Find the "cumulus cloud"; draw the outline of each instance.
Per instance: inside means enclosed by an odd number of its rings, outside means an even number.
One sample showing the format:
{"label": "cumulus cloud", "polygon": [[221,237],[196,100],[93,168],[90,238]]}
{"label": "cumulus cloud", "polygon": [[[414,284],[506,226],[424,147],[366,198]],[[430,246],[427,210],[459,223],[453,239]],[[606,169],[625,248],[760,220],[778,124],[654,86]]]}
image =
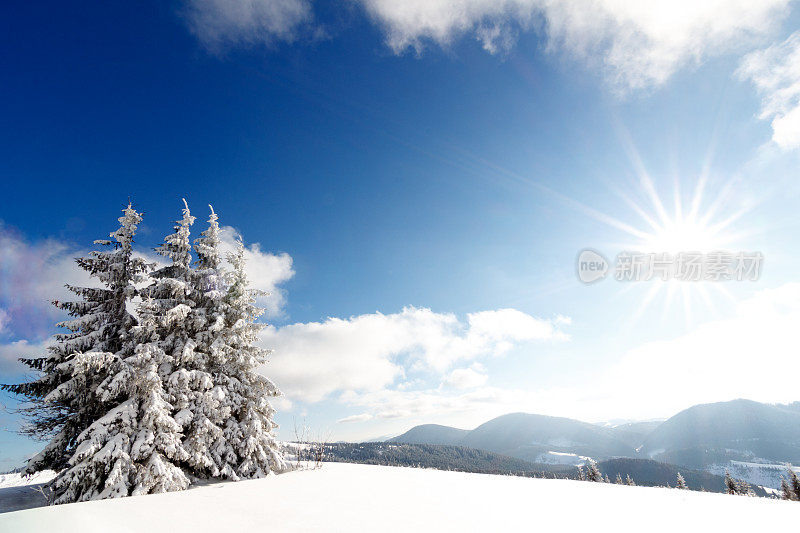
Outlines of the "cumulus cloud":
{"label": "cumulus cloud", "polygon": [[364,414],[358,414],[345,417],[336,421],[339,423],[345,423],[358,422],[369,421],[374,417],[371,415],[366,413]]}
{"label": "cumulus cloud", "polygon": [[50,304],[50,300],[67,298],[70,294],[63,285],[67,284],[85,286],[91,283],[90,277],[75,264],[74,258],[81,254],[80,250],[70,244],[54,239],[49,239],[36,243],[30,243],[16,231],[0,222],[0,304],[4,309],[6,330],[19,337],[30,338],[39,338],[51,332],[53,327],[53,321],[63,315]]}
{"label": "cumulus cloud", "polygon": [[[244,255],[246,262],[245,271],[253,289],[267,293],[258,298],[258,304],[264,308],[267,317],[280,316],[286,303],[286,292],[278,286],[294,277],[293,261],[290,255],[286,253],[275,254],[262,251],[260,243],[254,243],[245,247]],[[221,250],[223,257],[235,251],[240,235],[235,229],[229,226],[225,226],[220,228]]]}
{"label": "cumulus cloud", "polygon": [[277,41],[294,41],[301,26],[312,19],[311,3],[307,0],[187,0],[184,11],[184,17],[191,31],[208,50],[217,53],[231,46],[244,45],[271,44]]}
{"label": "cumulus cloud", "polygon": [[464,322],[451,313],[437,313],[425,308],[406,307],[401,312],[392,314],[372,313],[344,319],[330,318],[323,322],[299,323],[278,328],[271,326],[262,331],[261,344],[275,351],[264,372],[276,381],[291,400],[317,401],[337,391],[378,391],[388,386],[408,371],[427,371],[441,374],[457,362],[503,354],[515,345],[536,340],[558,340],[567,338],[561,329],[566,322],[563,318],[549,320],[536,318],[514,309],[504,309],[468,314]]}
{"label": "cumulus cloud", "polygon": [[513,42],[515,28],[527,29],[535,25],[544,27],[550,50],[562,49],[579,58],[599,63],[615,87],[625,90],[661,85],[680,67],[698,63],[707,57],[737,49],[768,34],[786,14],[789,0],[766,0],[759,2],[744,0],[656,0],[645,2],[605,0],[415,0],[400,2],[393,0],[361,0],[367,12],[385,28],[387,44],[397,53],[412,48],[421,51],[426,41],[447,45],[463,35],[473,34],[491,54],[509,48]]}
{"label": "cumulus cloud", "polygon": [[762,96],[762,107],[759,118],[770,120],[773,131],[772,139],[779,147],[787,149],[800,147],[800,30],[782,42],[751,53],[744,57],[736,73],[743,79],[750,80]]}
{"label": "cumulus cloud", "polygon": [[30,358],[42,356],[47,354],[47,348],[51,342],[50,340],[40,343],[34,343],[24,340],[20,340],[0,345],[0,372],[4,377],[20,375],[29,369],[17,360],[20,358]]}
{"label": "cumulus cloud", "polygon": [[475,388],[484,385],[488,379],[488,375],[485,373],[485,369],[480,365],[473,365],[472,367],[455,369],[447,376],[443,383],[444,385],[458,389],[466,389]]}

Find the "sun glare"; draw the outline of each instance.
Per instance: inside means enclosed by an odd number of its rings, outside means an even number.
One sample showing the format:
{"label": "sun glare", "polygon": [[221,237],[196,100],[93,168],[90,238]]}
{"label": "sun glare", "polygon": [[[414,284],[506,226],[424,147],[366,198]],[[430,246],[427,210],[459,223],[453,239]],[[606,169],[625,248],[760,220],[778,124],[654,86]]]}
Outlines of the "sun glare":
{"label": "sun glare", "polygon": [[[731,188],[723,187],[709,205],[704,205],[703,195],[706,183],[705,176],[699,178],[692,196],[688,204],[689,208],[684,212],[680,191],[676,182],[671,209],[666,208],[651,179],[645,172],[639,177],[651,205],[643,206],[624,198],[645,223],[643,229],[629,224],[620,224],[632,238],[631,242],[623,245],[625,249],[652,254],[668,254],[674,257],[678,254],[693,253],[709,254],[723,251],[732,252],[731,247],[737,245],[738,235],[732,232],[732,225],[744,214],[745,210],[730,214],[721,212]],[[661,307],[662,316],[666,317],[681,313],[688,327],[702,314],[716,314],[720,298],[725,303],[733,300],[733,296],[723,283],[704,281],[689,281],[653,279],[644,284],[642,300],[634,315],[634,322],[638,321],[648,308]]]}
{"label": "sun glare", "polygon": [[[736,205],[731,196],[735,189],[733,182],[726,183],[709,198],[704,197],[707,181],[707,172],[697,178],[691,198],[683,198],[679,185],[680,180],[675,179],[672,200],[666,205],[657,191],[653,181],[644,169],[638,154],[634,154],[644,201],[635,202],[627,192],[617,191],[620,197],[638,217],[639,222],[633,222],[606,215],[588,207],[584,209],[587,214],[627,234],[629,238],[616,244],[616,252],[627,252],[675,258],[683,254],[715,255],[740,251],[742,233],[732,231],[735,224],[752,206],[728,213],[730,206]],[[661,309],[662,318],[682,314],[688,327],[700,316],[715,316],[719,308],[734,300],[732,294],[724,282],[710,281],[705,277],[690,281],[673,277],[650,276],[644,283],[628,282],[621,285],[621,292],[635,291],[641,295],[641,301],[633,314],[631,324],[636,323],[649,308]]]}
{"label": "sun glare", "polygon": [[707,253],[724,248],[725,236],[719,234],[712,228],[701,222],[693,220],[670,220],[648,238],[643,239],[641,244],[645,252],[661,252],[674,254],[682,252],[690,252],[694,251]]}

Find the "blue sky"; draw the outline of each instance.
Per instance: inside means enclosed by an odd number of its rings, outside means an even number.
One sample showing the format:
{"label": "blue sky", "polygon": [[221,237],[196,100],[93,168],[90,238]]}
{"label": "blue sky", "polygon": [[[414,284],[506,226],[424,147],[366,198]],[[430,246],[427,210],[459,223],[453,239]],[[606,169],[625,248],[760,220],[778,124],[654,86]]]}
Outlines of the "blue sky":
{"label": "blue sky", "polygon": [[[0,8],[0,178],[0,377],[9,382],[23,378],[15,356],[40,352],[59,316],[46,307],[64,281],[80,279],[69,261],[111,230],[129,197],[146,216],[137,244],[147,254],[170,230],[185,197],[201,221],[212,202],[231,241],[236,231],[248,242],[254,284],[272,291],[263,344],[277,350],[265,370],[287,394],[278,404],[281,437],[290,438],[295,422],[333,439],[362,439],[401,432],[417,423],[432,422],[471,427],[506,411],[528,411],[590,420],[663,417],[694,403],[745,397],[765,401],[797,401],[785,377],[798,369],[796,324],[800,311],[797,203],[800,136],[800,14],[793,2],[775,0],[748,7],[735,2],[629,4],[566,2],[555,7],[536,1],[439,0],[419,3],[361,0],[346,4],[300,0],[189,0],[185,2],[103,3],[81,5],[9,3]],[[686,232],[696,236],[725,221],[711,239],[712,247],[764,253],[764,271],[757,282],[685,283],[671,298],[648,282],[626,284],[609,279],[587,287],[575,277],[575,257],[588,246],[610,256],[641,243],[625,227],[658,234],[648,245],[665,241],[645,220],[660,217],[649,183],[672,221],[676,194],[686,212],[704,183],[697,211],[710,219]],[[41,445],[15,435],[20,422],[12,397],[1,398],[7,412],[0,414],[0,467],[15,466]]]}

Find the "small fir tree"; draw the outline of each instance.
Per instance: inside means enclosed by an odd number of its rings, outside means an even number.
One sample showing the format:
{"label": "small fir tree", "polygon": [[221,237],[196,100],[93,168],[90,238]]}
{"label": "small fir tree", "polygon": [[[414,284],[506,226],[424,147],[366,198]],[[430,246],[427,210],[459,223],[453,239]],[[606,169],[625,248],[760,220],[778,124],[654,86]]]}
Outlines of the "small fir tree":
{"label": "small fir tree", "polygon": [[788,481],[788,485],[791,492],[792,497],[789,499],[796,501],[800,501],[800,479],[797,474],[795,470],[790,466],[787,467]]}
{"label": "small fir tree", "polygon": [[596,461],[589,459],[586,468],[586,480],[592,482],[603,482],[603,477],[597,465]]}
{"label": "small fir tree", "polygon": [[738,494],[738,486],[735,480],[731,477],[730,473],[726,470],[725,476],[724,480],[727,494],[731,494],[733,495]]}
{"label": "small fir tree", "polygon": [[788,500],[790,501],[795,499],[795,495],[786,479],[783,477],[781,477],[781,498],[784,500]]}

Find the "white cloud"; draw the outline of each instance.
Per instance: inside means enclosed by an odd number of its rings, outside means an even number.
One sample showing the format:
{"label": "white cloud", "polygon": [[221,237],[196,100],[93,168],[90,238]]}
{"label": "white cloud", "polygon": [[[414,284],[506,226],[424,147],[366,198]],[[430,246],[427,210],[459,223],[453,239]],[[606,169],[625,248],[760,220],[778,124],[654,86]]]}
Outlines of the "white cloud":
{"label": "white cloud", "polygon": [[782,148],[800,148],[800,30],[781,43],[751,53],[744,57],[737,72],[740,77],[751,81],[762,96],[761,119],[770,119],[773,131],[772,140]]}
{"label": "white cloud", "polygon": [[485,373],[485,369],[480,365],[473,365],[472,367],[455,369],[444,380],[443,384],[447,386],[459,389],[469,389],[478,387],[484,385],[488,379],[488,375]]}
{"label": "white cloud", "polygon": [[53,321],[63,315],[49,303],[52,299],[67,299],[71,293],[65,288],[64,284],[85,286],[91,283],[89,276],[75,264],[74,258],[82,253],[75,247],[55,239],[49,239],[36,243],[30,243],[15,231],[0,222],[0,275],[3,285],[0,294],[0,304],[4,306],[6,317],[6,329],[18,336],[29,338],[38,338],[51,332],[53,328]]}
{"label": "white cloud", "polygon": [[[730,52],[742,52],[769,35],[788,14],[791,0],[644,0],[358,0],[369,16],[383,28],[387,44],[398,54],[410,48],[420,53],[428,42],[446,47],[461,37],[472,36],[491,54],[503,53],[513,48],[519,32],[535,29],[544,33],[549,51],[561,50],[600,68],[614,88],[624,91],[662,85],[680,68],[697,65],[705,59]],[[220,52],[231,46],[265,44],[296,39],[302,29],[313,21],[311,0],[186,0],[183,15],[190,29],[211,52]]]}
{"label": "white cloud", "polygon": [[336,422],[341,423],[362,422],[372,420],[373,416],[369,414],[356,414],[339,419]]}
{"label": "white cloud", "polygon": [[357,415],[377,422],[394,420],[391,430],[402,431],[412,424],[431,422],[470,427],[499,415],[522,411],[536,413],[562,414],[570,409],[570,399],[574,396],[576,391],[572,389],[555,388],[533,391],[492,387],[479,387],[474,390],[459,393],[445,392],[440,389],[427,389],[408,391],[389,389],[367,392],[346,392],[340,396],[340,401],[363,412]]}
{"label": "white cloud", "polygon": [[220,52],[230,46],[242,45],[271,44],[277,41],[290,41],[294,40],[300,27],[312,19],[311,3],[307,0],[187,0],[184,15],[191,31],[207,49],[213,52]]}
{"label": "white cloud", "polygon": [[445,46],[466,34],[474,34],[488,52],[496,53],[512,46],[514,28],[528,29],[543,22],[550,49],[562,49],[579,58],[599,63],[615,87],[624,90],[660,85],[682,66],[697,64],[708,57],[738,49],[768,34],[787,13],[790,0],[764,0],[757,2],[749,0],[658,0],[646,1],[606,0],[429,0],[361,0],[368,13],[384,27],[388,44],[397,54],[410,47],[420,52],[426,40]]}
{"label": "white cloud", "polygon": [[564,323],[563,319],[548,320],[538,319],[514,309],[505,309],[468,314],[466,324],[452,314],[437,313],[425,308],[406,307],[399,313],[386,315],[379,313],[360,315],[348,319],[330,318],[323,322],[299,323],[278,328],[271,326],[262,332],[261,345],[275,350],[264,371],[293,400],[317,401],[337,391],[380,391],[409,371],[427,371],[441,374],[457,362],[499,355],[518,344],[535,340],[558,340],[566,338],[560,328]]}
{"label": "white cloud", "polygon": [[[262,251],[260,243],[255,243],[245,247],[246,273],[252,288],[269,294],[258,298],[258,304],[265,308],[265,313],[268,317],[280,316],[286,303],[286,292],[278,286],[294,277],[293,261],[290,255],[286,253],[274,254]],[[235,251],[239,234],[233,227],[225,226],[220,228],[221,250],[224,256]]]}
{"label": "white cloud", "polygon": [[47,348],[52,342],[50,339],[42,343],[33,343],[23,340],[17,341],[5,344],[0,344],[0,372],[5,376],[9,376],[22,373],[30,369],[18,361],[19,358],[32,358],[47,355]]}
{"label": "white cloud", "polygon": [[737,305],[736,317],[702,324],[690,333],[674,339],[647,343],[627,353],[622,360],[596,379],[610,392],[605,398],[597,398],[605,412],[615,412],[622,416],[649,416],[669,414],[694,404],[742,398],[766,402],[790,402],[798,399],[793,377],[800,375],[800,359],[797,348],[800,344],[800,284],[794,283],[763,291]]}

